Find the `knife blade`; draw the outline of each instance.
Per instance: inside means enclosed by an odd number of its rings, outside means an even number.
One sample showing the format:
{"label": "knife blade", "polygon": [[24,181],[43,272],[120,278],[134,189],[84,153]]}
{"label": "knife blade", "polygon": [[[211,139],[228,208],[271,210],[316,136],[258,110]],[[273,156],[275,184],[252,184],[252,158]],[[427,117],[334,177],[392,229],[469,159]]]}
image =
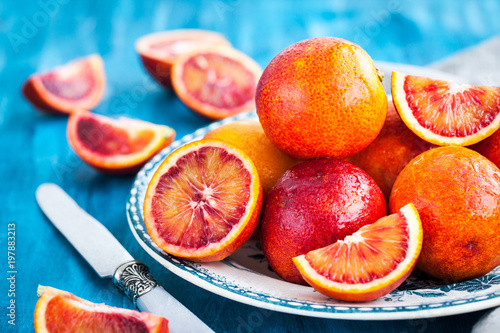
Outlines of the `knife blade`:
{"label": "knife blade", "polygon": [[130,299],[139,310],[156,314],[168,318],[170,332],[174,333],[189,332],[214,332],[188,309],[167,292],[152,278],[146,265],[134,259],[128,252],[104,226],[84,210],[65,192],[58,185],[51,183],[40,184],[36,191],[36,199],[41,209],[46,216],[77,250],[93,268],[100,277],[107,278],[112,277],[116,287]]}

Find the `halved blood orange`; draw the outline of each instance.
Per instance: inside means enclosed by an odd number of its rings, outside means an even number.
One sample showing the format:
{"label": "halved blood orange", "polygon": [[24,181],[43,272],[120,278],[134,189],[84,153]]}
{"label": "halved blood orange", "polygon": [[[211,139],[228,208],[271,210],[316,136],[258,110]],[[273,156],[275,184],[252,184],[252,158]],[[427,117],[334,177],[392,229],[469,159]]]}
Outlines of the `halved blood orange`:
{"label": "halved blood orange", "polygon": [[255,108],[255,96],[256,86],[262,72],[261,67],[252,59],[238,50],[225,46],[211,46],[201,49],[197,49],[192,52],[181,55],[176,59],[172,68],[172,82],[176,93],[183,102],[194,111],[206,117],[213,119],[220,119]]}
{"label": "halved blood orange", "polygon": [[393,100],[398,112],[405,123],[416,135],[429,142],[439,145],[454,145],[467,146],[478,142],[495,132],[500,126],[500,87],[495,87],[460,85],[450,81],[436,80],[424,77],[408,75],[393,71],[392,78],[392,92]]}
{"label": "halved blood orange", "polygon": [[137,40],[135,46],[137,52],[140,56],[143,65],[146,70],[158,83],[168,89],[172,89],[172,85],[170,73],[174,61],[179,55],[207,45],[224,45],[231,46],[230,42],[222,35],[216,32],[198,29],[179,29],[175,30],[154,33],[144,36]]}
{"label": "halved blood orange", "polygon": [[113,307],[102,304],[96,304],[80,298],[68,292],[49,287],[39,286],[37,291],[39,298],[35,308],[34,319],[35,333],[93,332],[110,332],[133,333],[137,332],[152,333],[168,333],[169,331],[167,319],[156,315],[132,310]]}
{"label": "halved blood orange", "polygon": [[399,286],[409,275],[415,266],[422,247],[423,232],[419,215],[412,203],[401,208],[400,212],[384,217],[374,223],[361,227],[358,231],[342,240],[325,247],[312,251],[292,259],[306,281],[319,292],[335,299],[354,302],[369,301],[385,295]]}
{"label": "halved blood orange", "polygon": [[100,171],[112,174],[131,174],[137,172],[151,157],[171,143],[175,136],[175,131],[170,127],[125,117],[121,117],[116,119],[83,111],[71,114],[68,120],[67,131],[68,141],[78,156],[83,160]]}
{"label": "halved blood orange", "polygon": [[95,54],[87,57],[77,59],[66,64],[55,68],[48,72],[44,73],[31,75],[22,87],[22,91],[25,97],[32,105],[41,110],[46,112],[64,114],[71,113],[76,109],[93,109],[101,100],[105,87],[105,76],[102,58],[99,55]]}
{"label": "halved blood orange", "polygon": [[144,219],[149,234],[155,243],[166,252],[175,256],[201,262],[222,260],[240,248],[251,236],[258,223],[262,202],[262,188],[256,168],[250,158],[241,150],[226,142],[212,139],[203,139],[183,146],[169,155],[155,173],[147,188],[144,204]]}

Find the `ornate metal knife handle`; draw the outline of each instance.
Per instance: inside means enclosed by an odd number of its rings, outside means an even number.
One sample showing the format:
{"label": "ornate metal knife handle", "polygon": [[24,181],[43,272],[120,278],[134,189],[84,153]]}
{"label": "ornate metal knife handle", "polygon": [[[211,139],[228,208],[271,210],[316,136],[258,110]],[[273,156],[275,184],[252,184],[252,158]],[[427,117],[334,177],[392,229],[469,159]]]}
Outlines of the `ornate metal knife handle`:
{"label": "ornate metal knife handle", "polygon": [[149,268],[143,263],[137,260],[133,260],[119,266],[116,270],[113,276],[113,282],[117,289],[128,297],[137,308],[136,300],[141,296],[149,292],[158,285],[154,279],[149,273]]}

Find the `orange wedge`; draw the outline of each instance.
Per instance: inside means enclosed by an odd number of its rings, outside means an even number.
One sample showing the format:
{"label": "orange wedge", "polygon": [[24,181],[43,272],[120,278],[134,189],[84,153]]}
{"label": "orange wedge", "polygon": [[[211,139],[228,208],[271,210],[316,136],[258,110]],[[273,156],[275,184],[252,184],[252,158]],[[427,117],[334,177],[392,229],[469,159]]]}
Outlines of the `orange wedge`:
{"label": "orange wedge", "polygon": [[321,293],[338,300],[357,302],[368,301],[378,298],[390,292],[399,286],[409,275],[417,262],[422,246],[423,235],[422,226],[419,215],[412,203],[401,208],[400,212],[384,217],[374,223],[361,227],[358,231],[342,240],[325,247],[311,251],[306,254],[293,258],[294,262],[304,279],[315,289]]}
{"label": "orange wedge", "polygon": [[80,298],[68,292],[49,287],[39,286],[38,291],[39,298],[35,308],[34,321],[36,333],[59,333],[82,332],[108,333],[109,332],[132,333],[138,332],[151,333],[169,333],[168,320],[162,317],[152,314],[126,309],[112,307],[102,304],[96,304]]}
{"label": "orange wedge", "polygon": [[219,140],[204,139],[183,146],[169,155],[155,173],[147,188],[144,204],[144,218],[148,232],[155,243],[166,252],[175,256],[201,262],[222,260],[240,248],[251,236],[258,223],[262,202],[262,188],[256,167],[246,153],[230,144]]}
{"label": "orange wedge", "polygon": [[112,174],[132,174],[138,171],[151,157],[171,143],[175,136],[175,131],[167,126],[154,124],[140,120],[123,117],[116,119],[87,112],[82,111],[74,113],[69,117],[67,127],[67,135],[69,143],[80,158],[101,172]]}
{"label": "orange wedge", "polygon": [[451,81],[435,80],[429,78],[409,75],[393,71],[392,78],[392,92],[393,100],[399,114],[404,122],[416,135],[429,142],[439,145],[452,145],[467,146],[478,142],[494,133],[500,126],[500,87],[494,87],[463,85],[459,85]]}

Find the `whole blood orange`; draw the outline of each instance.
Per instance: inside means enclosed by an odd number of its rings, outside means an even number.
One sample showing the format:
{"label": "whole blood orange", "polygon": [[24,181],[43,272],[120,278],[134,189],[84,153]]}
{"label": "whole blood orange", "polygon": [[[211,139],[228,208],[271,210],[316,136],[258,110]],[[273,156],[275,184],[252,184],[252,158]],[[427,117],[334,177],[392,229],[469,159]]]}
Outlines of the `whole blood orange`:
{"label": "whole blood orange", "polygon": [[476,143],[492,134],[500,127],[500,87],[494,87],[459,85],[453,82],[403,74],[398,72],[392,72],[392,94],[395,106],[405,124],[417,135],[427,141],[439,145],[455,145],[466,146]]}
{"label": "whole blood orange", "polygon": [[414,158],[402,171],[394,184],[389,203],[390,211],[394,213],[410,202],[414,204],[420,215],[423,227],[423,247],[417,264],[418,268],[438,278],[451,281],[461,281],[482,276],[500,264],[500,256],[498,252],[500,245],[500,177],[500,170],[491,162],[476,152],[463,147],[451,146],[431,149]]}
{"label": "whole blood orange", "polygon": [[262,189],[257,171],[251,159],[241,150],[226,142],[210,139],[203,139],[183,146],[170,154],[158,168],[148,186],[144,203],[144,218],[148,232],[155,243],[166,252],[175,256],[202,262],[222,260],[240,248],[251,236],[258,223],[262,204]]}
{"label": "whole blood orange", "polygon": [[167,126],[154,124],[140,120],[123,117],[116,119],[83,111],[71,114],[68,120],[67,129],[67,135],[70,145],[81,159],[101,172],[112,174],[132,174],[138,171],[151,157],[170,144],[175,136],[175,131]]}
{"label": "whole blood orange", "polygon": [[95,54],[84,58],[77,59],[64,65],[57,67],[46,73],[39,73],[31,75],[22,87],[22,93],[30,103],[40,110],[51,113],[64,114],[72,113],[75,109],[93,109],[101,100],[105,87],[105,76],[102,58]]}
{"label": "whole blood orange", "polygon": [[255,107],[255,88],[262,72],[260,66],[252,59],[243,53],[230,47],[217,45],[213,45],[202,49],[196,49],[191,52],[180,55],[176,58],[171,71],[173,87],[178,97],[192,110],[206,117],[213,119],[220,119],[231,116],[244,111],[249,111]]}
{"label": "whole blood orange", "polygon": [[291,156],[300,159],[308,159],[322,157],[347,157],[360,151],[373,141],[381,129],[385,120],[387,107],[387,98],[372,60],[362,48],[355,44],[339,38],[324,37],[308,39],[294,44],[279,53],[266,67],[257,87],[256,98],[257,113],[265,133],[278,148]]}
{"label": "whole blood orange", "polygon": [[492,135],[476,144],[469,147],[469,148],[474,150],[478,152],[493,162],[496,166],[500,168],[500,131],[496,130]]}
{"label": "whole blood orange", "polygon": [[135,48],[145,69],[159,84],[168,89],[172,89],[171,74],[171,68],[176,58],[180,55],[191,51],[197,48],[212,45],[231,45],[227,39],[222,35],[216,32],[198,29],[180,29],[153,33],[142,37],[136,41]]}
{"label": "whole blood orange", "polygon": [[143,313],[132,310],[112,307],[102,304],[96,304],[80,298],[68,292],[49,287],[39,286],[38,291],[39,298],[36,307],[34,316],[35,332],[40,333],[87,332],[110,332],[133,333],[139,332],[150,333],[169,333],[168,319],[149,313]]}
{"label": "whole blood orange", "polygon": [[277,180],[290,168],[294,165],[300,162],[281,152],[267,137],[258,121],[245,120],[236,121],[222,125],[206,134],[205,138],[219,139],[233,144],[248,154],[256,166],[262,185],[265,197]]}
{"label": "whole blood orange", "polygon": [[306,254],[293,258],[295,264],[304,278],[310,285],[323,294],[338,300],[356,302],[369,301],[385,295],[399,286],[410,274],[415,266],[422,247],[422,227],[418,212],[411,203],[401,208],[400,212],[384,217],[373,223],[363,226],[353,234],[331,245],[311,251]]}
{"label": "whole blood orange", "polygon": [[382,192],[370,176],[357,167],[344,161],[333,159],[318,159],[303,162],[289,169],[278,181],[266,197],[261,220],[261,240],[263,252],[271,267],[279,276],[289,282],[306,284],[293,262],[292,258],[331,244],[342,239],[358,230],[362,226],[374,222],[386,215],[386,205]]}
{"label": "whole blood orange", "polygon": [[387,202],[388,202],[392,187],[397,177],[401,171],[409,161],[421,153],[434,147],[434,145],[420,138],[411,131],[404,123],[399,116],[391,100],[388,104],[387,116],[383,127],[376,139],[368,146],[360,152],[347,158],[346,161],[352,163],[367,172],[375,181],[382,191]]}

